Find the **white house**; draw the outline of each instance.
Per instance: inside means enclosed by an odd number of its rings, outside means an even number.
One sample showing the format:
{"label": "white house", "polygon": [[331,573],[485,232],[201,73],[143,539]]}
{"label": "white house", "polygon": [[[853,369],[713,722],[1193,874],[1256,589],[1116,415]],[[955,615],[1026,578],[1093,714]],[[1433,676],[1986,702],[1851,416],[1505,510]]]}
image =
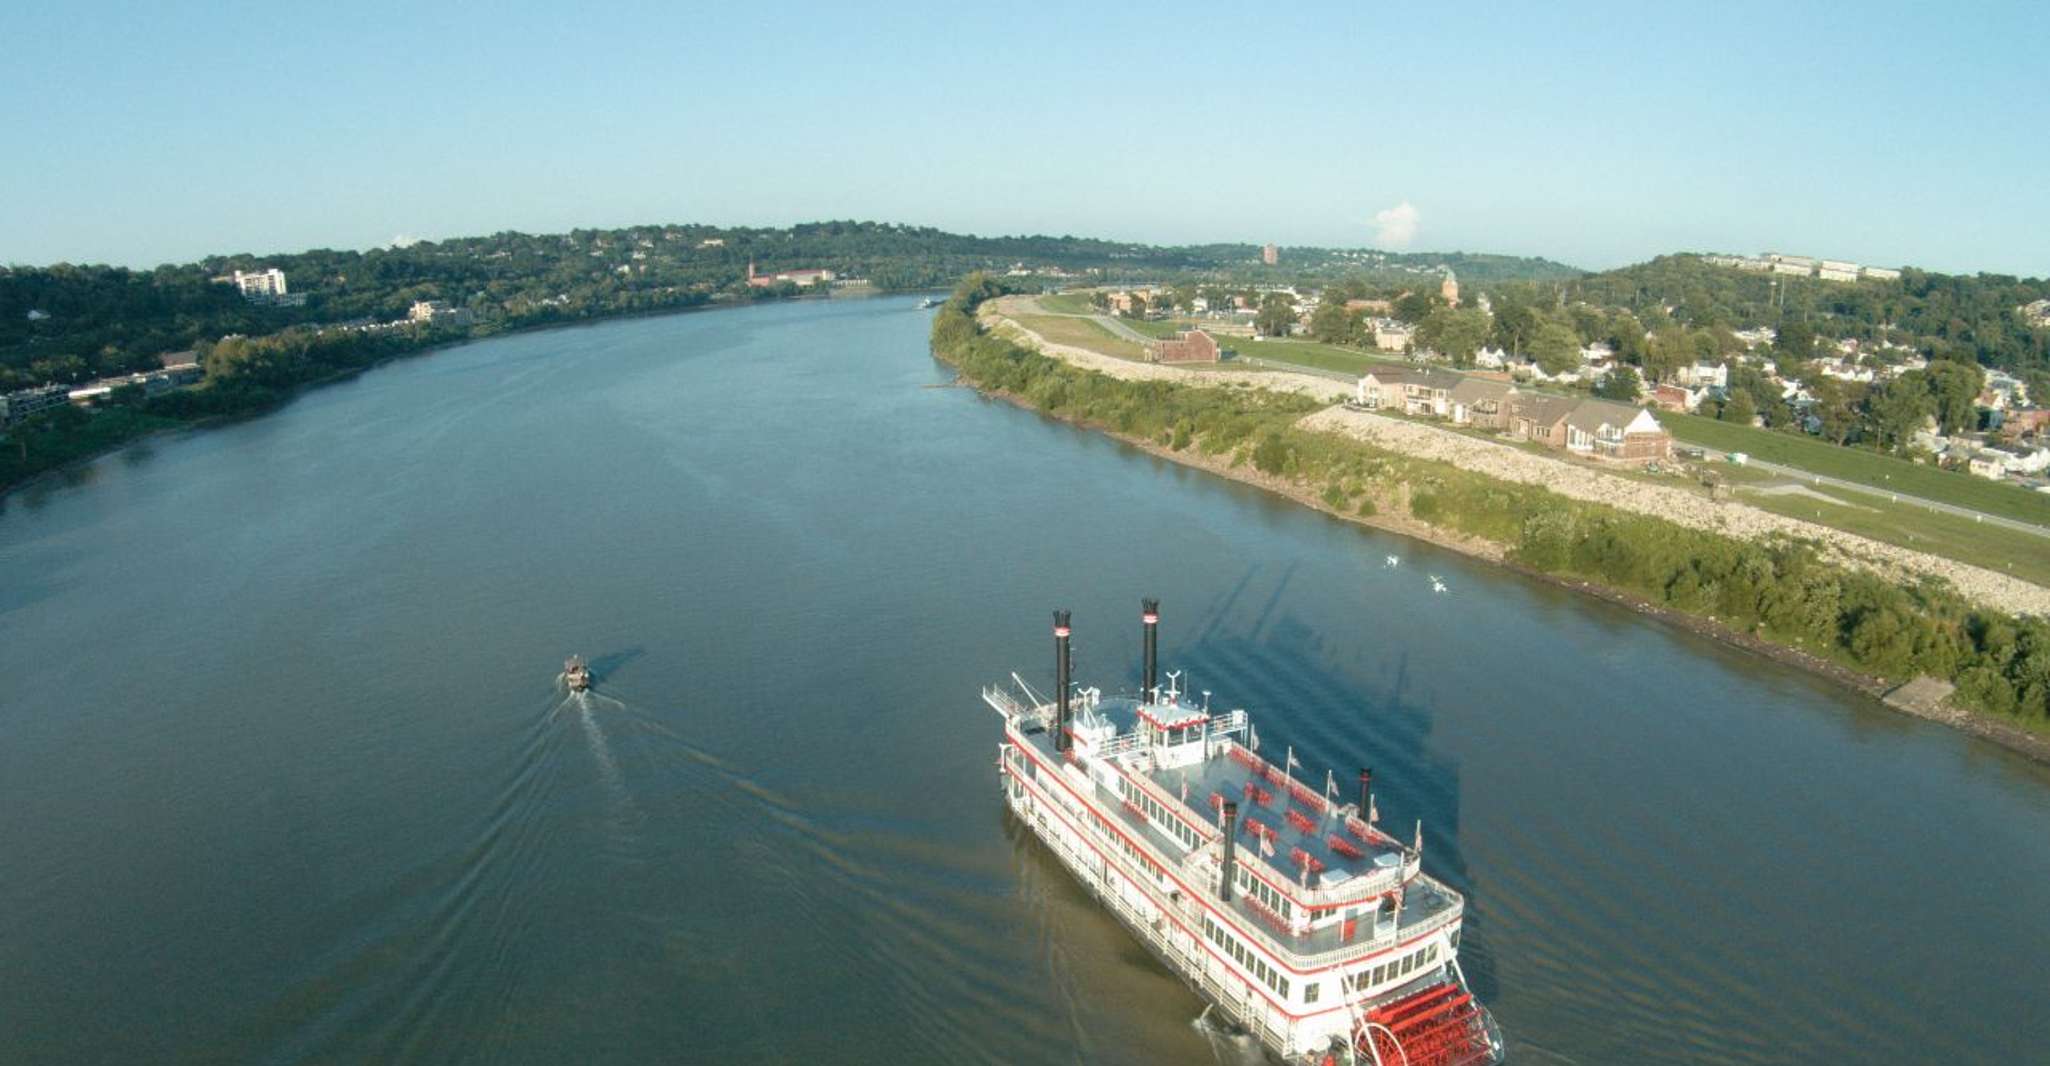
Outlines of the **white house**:
{"label": "white house", "polygon": [[1728,366],[1721,364],[1695,363],[1680,370],[1676,375],[1680,383],[1691,388],[1709,388],[1726,389],[1728,384]]}

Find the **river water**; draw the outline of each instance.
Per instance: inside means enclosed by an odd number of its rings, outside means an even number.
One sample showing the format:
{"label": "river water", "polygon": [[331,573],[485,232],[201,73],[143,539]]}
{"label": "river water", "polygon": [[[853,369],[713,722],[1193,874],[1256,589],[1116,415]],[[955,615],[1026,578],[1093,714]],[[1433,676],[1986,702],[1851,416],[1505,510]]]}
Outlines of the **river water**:
{"label": "river water", "polygon": [[[246,423],[150,442],[6,499],[0,533],[0,1060],[78,1062],[1240,1062],[1247,1050],[1192,1026],[1200,1006],[1003,815],[993,765],[999,727],[977,690],[1016,669],[1043,688],[1050,677],[1049,609],[1075,611],[1077,679],[1111,689],[1136,683],[1140,596],[1163,599],[1162,662],[1220,705],[1252,709],[1267,748],[1291,745],[1314,775],[1373,765],[1385,823],[1424,826],[1427,865],[1471,896],[1465,963],[1523,1062],[2042,1062],[2050,1033],[2050,774],[1996,749],[1638,616],[1402,539],[1350,526],[957,388],[926,351],[927,313],[891,298],[640,319],[494,339],[383,367]],[[565,703],[554,679],[567,652],[590,656],[601,695]]]}

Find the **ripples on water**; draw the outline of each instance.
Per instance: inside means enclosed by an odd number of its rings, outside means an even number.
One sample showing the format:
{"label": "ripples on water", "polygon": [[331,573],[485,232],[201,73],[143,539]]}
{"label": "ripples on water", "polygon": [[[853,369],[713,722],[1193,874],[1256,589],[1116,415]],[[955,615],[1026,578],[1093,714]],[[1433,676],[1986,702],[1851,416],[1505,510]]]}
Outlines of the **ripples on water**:
{"label": "ripples on water", "polygon": [[[884,300],[651,319],[495,340],[384,368],[250,423],[180,439],[0,515],[0,671],[40,679],[0,708],[0,1060],[120,1061],[1255,1063],[1257,1051],[1199,1021],[1202,1009],[1001,807],[993,764],[999,729],[975,694],[1013,669],[1045,679],[1047,608],[1075,609],[1078,679],[1114,690],[1137,680],[1139,596],[1164,598],[1163,663],[1220,705],[1254,710],[1266,748],[1293,747],[1311,774],[1373,765],[1384,822],[1404,836],[1422,821],[1428,868],[1471,896],[1463,963],[1524,1062],[2026,1062],[2050,1041],[2029,975],[2050,955],[2050,783],[2038,769],[1796,676],[1593,602],[1293,508],[956,389],[923,353],[924,316]],[[594,648],[595,690],[565,699],[544,668],[570,647]]]}

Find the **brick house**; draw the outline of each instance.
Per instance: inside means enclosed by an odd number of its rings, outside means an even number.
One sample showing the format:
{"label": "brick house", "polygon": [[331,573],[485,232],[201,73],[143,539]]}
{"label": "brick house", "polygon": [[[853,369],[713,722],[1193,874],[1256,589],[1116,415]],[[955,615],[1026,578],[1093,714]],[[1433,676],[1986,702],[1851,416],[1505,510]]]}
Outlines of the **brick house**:
{"label": "brick house", "polygon": [[1606,400],[1588,399],[1579,402],[1568,414],[1565,421],[1567,451],[1635,461],[1669,459],[1671,455],[1671,438],[1648,409]]}
{"label": "brick house", "polygon": [[1497,431],[1507,429],[1512,398],[1517,392],[1510,384],[1477,377],[1466,377],[1450,390],[1448,397],[1451,406],[1450,417],[1457,424],[1472,425]]}
{"label": "brick house", "polygon": [[1182,332],[1176,339],[1162,340],[1155,344],[1153,353],[1154,361],[1162,363],[1192,363],[1201,362],[1214,363],[1219,361],[1219,346],[1213,337],[1206,331],[1200,329]]}
{"label": "brick house", "polygon": [[1566,447],[1566,419],[1578,401],[1572,398],[1518,393],[1514,398],[1508,418],[1508,431],[1514,436],[1562,449]]}

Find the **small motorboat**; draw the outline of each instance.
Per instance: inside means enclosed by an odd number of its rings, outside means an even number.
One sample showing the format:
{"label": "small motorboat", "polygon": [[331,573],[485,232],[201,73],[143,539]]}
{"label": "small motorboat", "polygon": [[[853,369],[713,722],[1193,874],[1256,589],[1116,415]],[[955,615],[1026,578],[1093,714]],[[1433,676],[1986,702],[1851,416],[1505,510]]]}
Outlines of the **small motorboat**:
{"label": "small motorboat", "polygon": [[591,683],[591,676],[587,665],[581,656],[573,655],[566,660],[563,672],[563,680],[571,692],[582,692],[588,690]]}

